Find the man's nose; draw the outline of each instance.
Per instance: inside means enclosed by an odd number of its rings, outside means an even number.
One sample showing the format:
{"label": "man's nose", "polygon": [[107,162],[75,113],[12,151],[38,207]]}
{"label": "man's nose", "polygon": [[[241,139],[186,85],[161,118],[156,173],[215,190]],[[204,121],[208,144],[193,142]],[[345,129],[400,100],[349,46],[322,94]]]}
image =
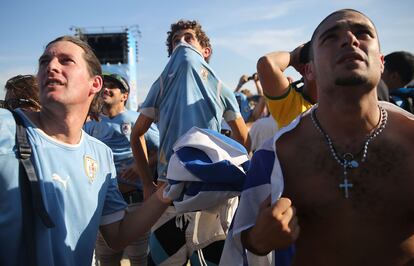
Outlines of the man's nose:
{"label": "man's nose", "polygon": [[59,62],[58,58],[55,57],[53,58],[48,62],[47,69],[48,72],[52,72],[53,71],[58,72],[59,70],[60,63]]}
{"label": "man's nose", "polygon": [[356,36],[355,35],[352,31],[348,30],[349,31],[346,31],[343,37],[342,46],[356,46],[358,47],[360,43]]}

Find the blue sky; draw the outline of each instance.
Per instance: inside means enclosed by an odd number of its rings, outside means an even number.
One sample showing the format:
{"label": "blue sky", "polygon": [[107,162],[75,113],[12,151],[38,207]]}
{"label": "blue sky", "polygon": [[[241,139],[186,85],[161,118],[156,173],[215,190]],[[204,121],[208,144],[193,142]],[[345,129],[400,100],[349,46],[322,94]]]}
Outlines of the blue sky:
{"label": "blue sky", "polygon": [[[53,39],[64,34],[73,34],[69,27],[101,27],[138,25],[141,32],[138,47],[139,51],[138,74],[138,102],[143,101],[148,89],[163,69],[168,59],[165,44],[166,34],[171,24],[179,19],[196,19],[201,22],[213,45],[213,54],[210,64],[224,83],[234,89],[241,74],[251,74],[255,72],[257,59],[266,53],[276,50],[290,50],[309,39],[312,32],[319,22],[332,11],[342,8],[354,8],[367,14],[374,22],[378,28],[383,54],[399,50],[405,50],[414,53],[414,1],[410,0],[280,0],[258,0],[254,1],[240,0],[213,0],[205,1],[171,0],[167,1],[155,0],[124,0],[114,1],[102,0],[98,1],[84,0],[57,1],[47,0],[27,1],[19,0],[2,0],[0,7],[0,32],[2,37],[0,43],[0,99],[5,95],[3,89],[6,80],[14,75],[36,73],[37,69],[37,60],[46,44]],[[254,86],[251,82],[245,85],[254,92]],[[294,71],[290,71],[291,76],[298,77]]]}

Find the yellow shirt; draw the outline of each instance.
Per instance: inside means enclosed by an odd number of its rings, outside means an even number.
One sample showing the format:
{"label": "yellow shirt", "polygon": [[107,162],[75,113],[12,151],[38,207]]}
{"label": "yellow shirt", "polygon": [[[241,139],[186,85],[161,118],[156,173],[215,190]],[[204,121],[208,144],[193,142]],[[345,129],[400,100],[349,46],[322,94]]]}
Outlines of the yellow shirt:
{"label": "yellow shirt", "polygon": [[298,92],[298,91],[290,85],[288,91],[284,94],[280,96],[276,97],[272,97],[265,95],[265,98],[270,112],[280,128],[281,128],[287,125],[292,121],[300,114],[305,111],[311,108],[312,104],[303,97],[302,93]]}

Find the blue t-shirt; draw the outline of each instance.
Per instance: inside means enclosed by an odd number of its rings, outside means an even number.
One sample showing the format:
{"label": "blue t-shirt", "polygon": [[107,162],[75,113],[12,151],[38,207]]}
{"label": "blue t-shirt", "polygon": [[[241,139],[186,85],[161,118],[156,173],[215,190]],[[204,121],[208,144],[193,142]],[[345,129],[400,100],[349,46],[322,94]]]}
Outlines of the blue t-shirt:
{"label": "blue t-shirt", "polygon": [[[129,167],[134,161],[133,155],[130,143],[131,130],[140,114],[137,111],[127,110],[122,112],[114,117],[110,118],[104,115],[100,116],[101,121],[90,121],[85,124],[84,128],[85,132],[103,142],[111,148],[114,156],[114,160],[119,182],[130,184],[131,183],[120,178],[119,175],[121,171]],[[144,136],[147,144],[147,150],[158,150],[159,144],[159,132],[157,126],[153,123]],[[141,190],[143,189],[139,178],[135,185]]]}
{"label": "blue t-shirt", "polygon": [[[36,215],[34,221],[36,228],[36,241],[38,265],[90,265],[99,225],[110,224],[123,218],[126,205],[117,187],[112,152],[106,145],[83,132],[79,144],[71,145],[60,142],[50,137],[31,123],[21,110],[16,110],[23,119],[32,149],[32,161],[37,173],[41,192],[45,206],[55,225],[53,229],[47,229]],[[8,110],[0,109],[0,248],[0,265],[29,265],[24,255],[25,247],[23,240],[21,197],[19,185],[19,164],[16,154],[15,131],[16,126],[13,116]]]}
{"label": "blue t-shirt", "polygon": [[222,116],[227,121],[231,121],[241,116],[237,102],[233,92],[221,82],[214,72],[206,62],[200,53],[190,45],[181,43],[173,52],[169,61],[161,75],[152,86],[140,110],[142,114],[157,121],[160,134],[160,144],[158,160],[158,172],[160,180],[165,180],[169,158],[170,158],[173,152],[172,147],[176,140],[194,126],[201,128],[211,129],[220,132],[220,127]]}

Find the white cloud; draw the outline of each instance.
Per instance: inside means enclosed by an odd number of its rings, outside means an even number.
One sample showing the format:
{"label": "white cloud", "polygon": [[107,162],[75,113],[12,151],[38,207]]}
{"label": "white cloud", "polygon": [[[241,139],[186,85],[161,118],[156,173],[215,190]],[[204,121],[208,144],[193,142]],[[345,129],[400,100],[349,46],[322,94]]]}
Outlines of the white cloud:
{"label": "white cloud", "polygon": [[303,32],[303,28],[290,28],[292,29],[272,30],[267,29],[263,30],[258,30],[244,31],[243,34],[237,33],[239,34],[227,35],[214,38],[214,47],[220,47],[228,49],[241,56],[247,59],[257,59],[261,55],[268,52],[278,50],[287,50],[289,51],[296,47],[303,42],[307,40]]}

